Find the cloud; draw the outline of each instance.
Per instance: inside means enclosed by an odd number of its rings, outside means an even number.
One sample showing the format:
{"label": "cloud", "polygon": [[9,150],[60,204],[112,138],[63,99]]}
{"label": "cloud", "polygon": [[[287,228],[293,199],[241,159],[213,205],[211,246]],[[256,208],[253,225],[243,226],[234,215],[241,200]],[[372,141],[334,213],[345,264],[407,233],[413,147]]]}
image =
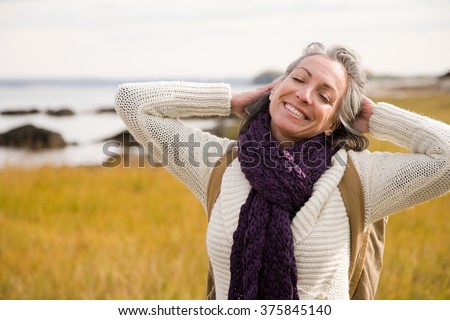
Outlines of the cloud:
{"label": "cloud", "polygon": [[321,41],[326,44],[343,43],[356,47],[370,68],[376,71],[400,73],[436,72],[448,68],[449,44],[450,26],[447,12],[450,12],[450,0],[386,0],[368,1],[346,0],[286,1],[264,0],[193,1],[171,0],[160,1],[134,0],[78,0],[70,1],[48,0],[0,0],[0,40],[4,49],[0,53],[0,77],[15,75],[98,75],[102,76],[189,75],[195,76],[252,75],[264,68],[283,68],[300,53],[302,48],[310,41]]}

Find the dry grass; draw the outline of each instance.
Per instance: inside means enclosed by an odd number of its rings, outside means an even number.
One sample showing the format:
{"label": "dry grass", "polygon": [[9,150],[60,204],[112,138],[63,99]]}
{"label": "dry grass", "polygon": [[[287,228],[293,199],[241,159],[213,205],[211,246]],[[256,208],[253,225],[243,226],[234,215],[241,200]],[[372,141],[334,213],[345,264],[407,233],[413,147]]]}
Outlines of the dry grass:
{"label": "dry grass", "polygon": [[[390,217],[387,230],[384,265],[377,294],[377,299],[450,299],[450,257],[448,253],[450,249],[450,224],[447,217],[450,212],[450,195],[445,196],[398,213]],[[429,97],[383,98],[374,99],[378,101],[384,101],[398,105],[415,112],[435,118],[450,124],[450,95]],[[383,142],[371,139],[371,150],[383,150],[395,152],[405,152],[405,150],[387,142]]]}
{"label": "dry grass", "polygon": [[0,298],[8,299],[193,299],[202,297],[204,276],[206,272],[205,238],[206,218],[199,203],[185,188],[162,169],[109,169],[100,168],[44,168],[29,170],[9,168],[0,172],[0,213],[1,236],[0,241]]}
{"label": "dry grass", "polygon": [[[43,168],[34,169],[7,168],[0,171],[0,299],[203,299],[207,261],[205,245],[206,218],[199,203],[186,188],[163,169],[145,168]],[[448,195],[393,216],[388,225],[385,263],[379,288],[378,299],[450,299],[450,224],[448,220],[450,199]],[[389,101],[450,123],[450,96]],[[373,141],[372,149],[395,150],[390,144]]]}

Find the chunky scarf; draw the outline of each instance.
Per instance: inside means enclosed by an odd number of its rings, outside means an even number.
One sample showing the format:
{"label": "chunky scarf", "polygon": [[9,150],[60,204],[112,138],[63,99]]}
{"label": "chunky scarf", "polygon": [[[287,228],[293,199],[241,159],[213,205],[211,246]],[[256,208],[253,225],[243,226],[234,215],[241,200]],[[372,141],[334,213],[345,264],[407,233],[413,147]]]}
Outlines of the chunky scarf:
{"label": "chunky scarf", "polygon": [[228,295],[228,299],[299,299],[297,287],[297,274],[292,233],[290,223],[298,211],[311,196],[314,184],[325,170],[334,152],[323,133],[312,138],[297,142],[292,148],[281,149],[278,143],[270,138],[270,112],[262,112],[239,137],[238,156],[242,170],[252,187],[247,199],[240,211],[238,226],[233,236],[234,243],[232,247],[230,267],[231,275],[230,287]]}

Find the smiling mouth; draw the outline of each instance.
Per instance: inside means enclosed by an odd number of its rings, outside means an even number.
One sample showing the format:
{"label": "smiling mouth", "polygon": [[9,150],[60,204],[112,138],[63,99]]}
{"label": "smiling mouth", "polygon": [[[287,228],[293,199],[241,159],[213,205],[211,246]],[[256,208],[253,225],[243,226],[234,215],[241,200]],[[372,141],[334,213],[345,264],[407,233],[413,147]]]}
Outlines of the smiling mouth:
{"label": "smiling mouth", "polygon": [[296,109],[291,105],[287,103],[284,104],[284,105],[287,110],[296,116],[304,120],[309,120],[309,118],[303,113]]}

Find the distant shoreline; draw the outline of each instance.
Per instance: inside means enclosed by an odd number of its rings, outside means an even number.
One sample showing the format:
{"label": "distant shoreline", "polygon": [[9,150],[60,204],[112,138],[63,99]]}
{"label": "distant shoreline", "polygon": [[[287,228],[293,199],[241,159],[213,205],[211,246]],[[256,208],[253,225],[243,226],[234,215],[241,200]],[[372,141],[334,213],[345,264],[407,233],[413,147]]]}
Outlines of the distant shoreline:
{"label": "distant shoreline", "polygon": [[45,85],[46,86],[117,86],[123,83],[134,82],[143,82],[166,81],[176,81],[199,82],[221,82],[233,84],[252,85],[253,83],[251,78],[184,78],[178,78],[162,77],[160,78],[133,78],[113,79],[91,78],[49,78],[35,79],[31,78],[27,79],[0,79],[0,87],[35,86]]}
{"label": "distant shoreline", "polygon": [[[36,87],[40,86],[59,87],[115,87],[123,83],[132,82],[174,81],[203,82],[219,82],[228,83],[231,85],[249,88],[261,86],[261,84],[256,84],[252,78],[225,78],[221,79],[191,78],[145,78],[123,79],[82,78],[66,79],[53,78],[33,79],[0,79],[0,88]],[[377,96],[405,94],[406,90],[408,94],[418,94],[422,95],[431,90],[430,94],[442,94],[450,93],[450,80],[448,77],[444,78],[439,76],[417,76],[411,77],[389,76],[369,76],[367,83],[367,94],[371,96]]]}

